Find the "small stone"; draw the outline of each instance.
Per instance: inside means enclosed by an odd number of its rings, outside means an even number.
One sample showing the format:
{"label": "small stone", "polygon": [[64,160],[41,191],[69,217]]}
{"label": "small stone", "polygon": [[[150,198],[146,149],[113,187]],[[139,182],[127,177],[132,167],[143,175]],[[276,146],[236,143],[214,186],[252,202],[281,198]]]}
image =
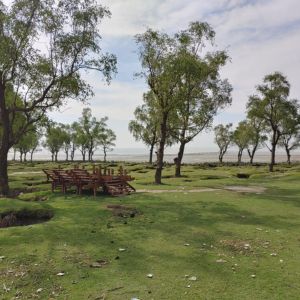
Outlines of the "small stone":
{"label": "small stone", "polygon": [[5,257],[6,256],[0,256],[0,260],[3,260]]}
{"label": "small stone", "polygon": [[190,246],[190,244],[189,243],[185,243],[184,246]]}
{"label": "small stone", "polygon": [[197,277],[196,276],[192,276],[187,279],[191,281],[196,281],[197,279]]}
{"label": "small stone", "polygon": [[187,285],[187,288],[190,288],[191,286],[192,285]]}
{"label": "small stone", "polygon": [[150,273],[148,274],[147,275],[148,278],[153,278],[153,274]]}
{"label": "small stone", "polygon": [[277,253],[271,253],[270,256],[277,256]]}
{"label": "small stone", "polygon": [[283,263],[283,260],[282,259],[278,260],[281,262],[279,263]]}
{"label": "small stone", "polygon": [[256,278],[256,275],[254,274],[251,275],[252,278]]}
{"label": "small stone", "polygon": [[55,275],[59,276],[64,276],[66,274],[64,272],[60,272]]}
{"label": "small stone", "polygon": [[35,291],[38,293],[42,292],[42,290],[44,289],[40,288]]}
{"label": "small stone", "polygon": [[118,248],[119,252],[123,252],[127,250],[124,248],[119,248],[119,250]]}

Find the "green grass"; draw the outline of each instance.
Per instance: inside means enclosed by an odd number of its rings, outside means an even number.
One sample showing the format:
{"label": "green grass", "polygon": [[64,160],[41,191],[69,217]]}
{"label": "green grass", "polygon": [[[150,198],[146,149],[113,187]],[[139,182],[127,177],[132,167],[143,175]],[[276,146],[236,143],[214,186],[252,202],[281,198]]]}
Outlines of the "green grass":
{"label": "green grass", "polygon": [[[269,174],[266,166],[254,167],[238,167],[228,166],[211,168],[199,165],[183,166],[183,178],[173,178],[174,167],[167,167],[164,171],[163,186],[153,185],[154,169],[144,164],[130,164],[126,166],[136,179],[133,185],[138,189],[154,190],[163,189],[165,193],[137,193],[126,197],[92,196],[87,195],[80,197],[72,193],[63,196],[59,191],[52,194],[42,173],[32,173],[53,165],[44,163],[23,165],[10,164],[11,187],[30,190],[16,199],[0,199],[0,212],[13,209],[42,208],[54,210],[54,217],[48,222],[29,226],[0,229],[0,256],[6,256],[0,262],[0,299],[35,299],[130,299],[135,297],[141,299],[299,299],[300,289],[300,184],[300,165],[289,166],[281,165],[276,168],[276,172]],[[115,217],[107,207],[108,204],[121,204],[137,208],[142,213],[134,218]],[[226,186],[257,186],[266,188],[264,193],[244,193],[225,190]],[[101,268],[90,268],[91,263],[103,259],[110,263]],[[214,191],[189,193],[188,189],[214,188]],[[240,179],[235,176],[238,172],[251,174],[250,179]],[[189,281],[185,275],[198,277],[196,281]],[[152,279],[147,277],[148,272],[154,275]],[[167,192],[174,189],[183,190],[178,192]],[[58,276],[58,272],[64,272],[65,276]],[[126,248],[121,253],[118,248]],[[226,262],[216,262],[221,259]]]}

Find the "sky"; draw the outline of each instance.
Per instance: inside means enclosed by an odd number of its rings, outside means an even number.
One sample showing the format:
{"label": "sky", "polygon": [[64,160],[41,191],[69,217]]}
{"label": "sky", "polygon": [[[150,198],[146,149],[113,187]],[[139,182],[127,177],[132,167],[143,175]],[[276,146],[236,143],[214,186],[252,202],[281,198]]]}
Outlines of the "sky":
{"label": "sky", "polygon": [[[133,113],[136,107],[142,104],[142,94],[149,89],[143,79],[136,79],[133,74],[142,70],[138,57],[134,36],[151,28],[171,34],[187,28],[188,24],[193,21],[207,22],[216,30],[215,48],[219,50],[227,50],[231,60],[221,71],[222,78],[227,78],[233,87],[232,96],[233,100],[232,105],[221,112],[214,118],[214,125],[231,122],[235,125],[245,118],[245,106],[249,96],[255,92],[255,86],[261,83],[265,75],[277,71],[282,72],[288,79],[291,85],[290,97],[300,99],[300,0],[294,0],[193,0],[99,0],[99,3],[108,7],[112,14],[111,18],[104,20],[99,28],[102,38],[102,49],[116,55],[118,60],[118,74],[113,79],[110,85],[105,85],[100,74],[90,73],[85,77],[93,87],[95,96],[88,102],[94,116],[99,117],[108,116],[108,124],[117,134],[116,148],[142,148],[146,147],[140,142],[136,142],[128,130],[128,122],[134,118]],[[51,113],[51,117],[58,122],[69,123],[78,119],[83,108],[87,106],[72,100],[58,112]],[[212,131],[201,134],[187,146],[186,152],[204,152],[217,150]],[[168,151],[175,152],[176,146]]]}

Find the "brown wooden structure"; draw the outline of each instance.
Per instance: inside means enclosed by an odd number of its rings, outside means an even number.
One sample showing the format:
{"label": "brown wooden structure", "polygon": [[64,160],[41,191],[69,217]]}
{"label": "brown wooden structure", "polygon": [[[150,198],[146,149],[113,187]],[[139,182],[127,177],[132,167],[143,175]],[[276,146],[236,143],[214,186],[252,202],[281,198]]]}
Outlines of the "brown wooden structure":
{"label": "brown wooden structure", "polygon": [[47,181],[51,183],[51,188],[53,192],[56,188],[61,188],[62,192],[66,193],[68,189],[75,188],[77,194],[81,195],[83,190],[88,190],[92,191],[95,197],[98,191],[114,196],[128,194],[135,192],[135,188],[127,182],[134,180],[134,178],[128,175],[126,170],[120,167],[116,175],[113,169],[98,167],[98,168],[94,165],[91,173],[83,168],[76,166],[72,169],[67,169],[69,170],[59,168],[57,169],[43,169],[43,170],[47,177]]}

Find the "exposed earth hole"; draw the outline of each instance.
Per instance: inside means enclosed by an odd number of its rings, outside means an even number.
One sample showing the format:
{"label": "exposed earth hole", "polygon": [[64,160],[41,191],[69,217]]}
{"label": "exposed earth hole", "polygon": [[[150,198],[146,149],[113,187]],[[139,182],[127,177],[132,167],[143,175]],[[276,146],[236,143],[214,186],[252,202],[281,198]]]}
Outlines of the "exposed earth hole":
{"label": "exposed earth hole", "polygon": [[41,209],[30,210],[28,209],[22,209],[24,210],[14,211],[8,211],[0,213],[0,228],[3,228],[17,226],[25,226],[44,222],[49,221],[54,215],[52,211],[51,210]]}

